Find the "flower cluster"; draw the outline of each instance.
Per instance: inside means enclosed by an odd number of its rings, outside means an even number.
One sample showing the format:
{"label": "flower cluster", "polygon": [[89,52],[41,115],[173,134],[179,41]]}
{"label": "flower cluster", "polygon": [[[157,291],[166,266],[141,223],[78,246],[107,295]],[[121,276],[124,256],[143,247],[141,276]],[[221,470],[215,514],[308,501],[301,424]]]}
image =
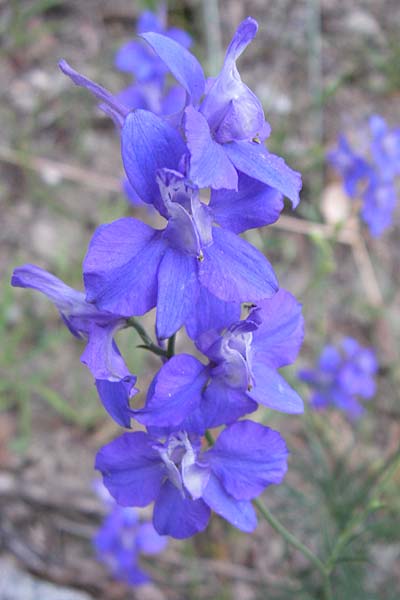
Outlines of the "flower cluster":
{"label": "flower cluster", "polygon": [[[100,449],[95,462],[111,495],[123,507],[144,506],[154,501],[154,525],[157,533],[183,539],[205,529],[212,510],[243,531],[253,531],[257,521],[251,501],[269,485],[281,483],[287,468],[287,447],[279,432],[244,417],[261,405],[294,415],[303,411],[303,402],[277,370],[295,360],[303,338],[301,306],[289,292],[279,288],[275,272],[263,253],[238,235],[246,230],[271,224],[279,218],[285,195],[297,206],[302,179],[281,158],[269,152],[264,143],[270,132],[260,101],[241,79],[235,62],[256,35],[258,24],[249,16],[239,26],[227,50],[221,72],[216,78],[207,80],[198,61],[170,31],[141,33],[152,52],[132,44],[120,55],[120,65],[133,54],[148,56],[145,72],[163,78],[168,70],[178,82],[184,99],[171,114],[131,106],[61,61],[60,68],[78,85],[90,90],[119,129],[124,170],[136,196],[165,218],[165,227],[158,230],[130,216],[99,227],[93,236],[83,263],[84,293],[73,290],[52,275],[31,264],[15,269],[12,285],[36,289],[50,297],[73,334],[88,340],[81,360],[91,369],[103,406],[120,425],[130,428],[133,418],[146,430],[128,432]],[[156,307],[156,344],[145,335],[146,346],[161,356],[163,364],[150,385],[144,406],[133,408],[129,402],[136,392],[136,377],[130,373],[113,338],[118,330],[138,327],[136,318]],[[175,335],[183,326],[196,347],[197,355],[173,353]],[[215,442],[208,430],[221,427]]]}
{"label": "flower cluster", "polygon": [[137,585],[146,583],[150,581],[149,576],[140,568],[138,560],[140,554],[153,555],[162,552],[166,546],[167,541],[165,537],[159,535],[149,521],[140,521],[138,513],[134,508],[118,506],[103,486],[96,490],[106,506],[108,513],[93,539],[93,544],[98,558],[107,568],[114,578],[129,585]]}
{"label": "flower cluster", "polygon": [[367,400],[373,397],[376,389],[376,385],[374,377],[378,367],[374,351],[369,348],[363,348],[354,338],[344,338],[341,342],[340,348],[329,345],[324,348],[321,354],[316,369],[299,371],[299,377],[310,385],[313,390],[311,405],[316,409],[321,410],[329,406],[333,406],[345,412],[351,420],[359,418],[364,410],[358,399],[362,398]]}
{"label": "flower cluster", "polygon": [[400,128],[390,129],[383,118],[374,114],[369,120],[371,138],[370,147],[370,159],[366,159],[354,152],[344,136],[340,136],[337,149],[328,154],[328,160],[338,171],[342,177],[345,190],[350,198],[361,197],[362,202],[361,211],[361,217],[368,226],[371,233],[375,238],[379,236],[392,224],[392,215],[397,199],[395,184],[395,179],[400,173]]}

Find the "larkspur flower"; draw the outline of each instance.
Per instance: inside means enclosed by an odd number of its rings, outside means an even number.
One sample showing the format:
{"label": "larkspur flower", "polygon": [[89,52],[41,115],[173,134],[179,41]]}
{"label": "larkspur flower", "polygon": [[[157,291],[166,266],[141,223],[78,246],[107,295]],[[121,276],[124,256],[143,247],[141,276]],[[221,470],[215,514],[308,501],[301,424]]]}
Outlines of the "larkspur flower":
{"label": "larkspur flower", "polygon": [[363,348],[354,338],[344,338],[341,343],[340,350],[330,344],[323,349],[316,368],[299,371],[299,378],[309,384],[313,392],[311,398],[311,405],[315,408],[320,410],[332,406],[344,411],[351,420],[359,418],[364,410],[359,398],[367,400],[373,397],[376,389],[376,385],[374,377],[378,367],[374,351],[369,348]]}
{"label": "larkspur flower", "polygon": [[206,429],[233,422],[243,415],[254,411],[259,404],[287,413],[303,413],[303,401],[279,373],[277,369],[294,361],[303,339],[303,319],[301,315],[301,306],[291,294],[282,289],[270,299],[260,302],[258,307],[252,309],[247,319],[233,322],[221,333],[215,329],[204,333],[196,342],[198,349],[210,360],[206,366],[193,356],[186,354],[175,355],[161,368],[150,387],[145,407],[135,411],[135,419],[149,427],[156,426],[171,430],[179,428],[203,435]]}
{"label": "larkspur flower", "polygon": [[108,513],[93,539],[93,543],[97,557],[107,568],[115,579],[134,586],[149,582],[149,576],[139,565],[139,554],[152,555],[157,554],[163,551],[167,544],[167,538],[158,534],[150,522],[140,520],[138,513],[133,507],[122,507],[116,504],[105,488],[102,497],[106,493],[108,497],[105,502]]}
{"label": "larkspur flower", "polygon": [[196,306],[202,287],[216,299],[211,302],[238,303],[250,300],[255,301],[272,296],[278,289],[276,278],[268,261],[257,249],[227,229],[213,226],[213,211],[200,201],[197,190],[190,187],[179,172],[164,169],[158,172],[157,179],[160,191],[157,207],[168,223],[164,230],[156,230],[133,218],[123,218],[111,224],[102,226],[96,231],[83,264],[84,278],[88,302],[94,302],[102,309],[124,316],[141,315],[157,305],[156,328],[158,338],[162,339],[170,336],[178,330],[190,316]]}
{"label": "larkspur flower", "polygon": [[148,433],[138,432],[124,434],[101,449],[96,457],[96,467],[103,475],[104,484],[118,503],[123,506],[145,506],[154,501],[153,525],[159,534],[180,538],[190,537],[206,528],[212,510],[243,531],[253,531],[257,523],[256,514],[250,501],[261,493],[268,485],[281,483],[287,468],[287,451],[285,443],[279,433],[260,424],[249,421],[240,421],[228,427],[220,434],[212,448],[206,451],[201,450],[199,437],[189,436],[184,430],[172,433],[162,440]]}
{"label": "larkspur flower", "polygon": [[182,50],[176,42],[156,33],[141,34],[168,67],[174,76],[187,92],[188,103],[183,116],[183,125],[189,152],[189,177],[198,188],[206,187],[237,190],[239,173],[243,173],[248,176],[272,187],[291,199],[294,206],[298,204],[301,185],[300,175],[289,168],[282,159],[268,152],[263,143],[271,129],[266,122],[260,101],[242,81],[237,70],[236,61],[255,36],[258,28],[256,21],[249,16],[239,26],[227,50],[223,67],[220,74],[215,79],[206,81],[202,68],[195,57],[187,50]]}
{"label": "larkspur flower", "polygon": [[101,399],[106,409],[119,424],[129,427],[132,413],[129,407],[129,398],[137,393],[135,387],[136,377],[130,373],[113,338],[117,331],[126,326],[126,321],[124,317],[101,310],[85,300],[85,294],[70,287],[50,273],[35,265],[27,264],[16,268],[13,273],[11,282],[13,286],[34,289],[46,295],[56,306],[64,323],[75,337],[88,340],[80,361],[87,365],[96,381],[96,385]]}

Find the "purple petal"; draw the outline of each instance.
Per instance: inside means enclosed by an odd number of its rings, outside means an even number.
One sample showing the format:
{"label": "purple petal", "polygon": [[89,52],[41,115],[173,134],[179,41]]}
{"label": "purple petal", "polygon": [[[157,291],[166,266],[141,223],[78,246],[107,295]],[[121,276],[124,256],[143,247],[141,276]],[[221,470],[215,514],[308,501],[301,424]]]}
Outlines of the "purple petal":
{"label": "purple petal", "polygon": [[363,205],[361,211],[361,216],[364,222],[368,225],[370,232],[373,237],[379,237],[386,229],[392,225],[393,219],[393,214],[397,201],[397,193],[393,182],[376,181],[371,180],[363,195]]}
{"label": "purple petal", "polygon": [[185,89],[191,98],[192,103],[196,104],[200,99],[204,92],[205,82],[203,71],[201,66],[197,59],[187,50],[182,45],[170,38],[156,33],[149,32],[141,35],[151,46],[168,68],[177,80]]}
{"label": "purple petal", "polygon": [[158,495],[165,473],[165,467],[160,458],[160,454],[154,447],[155,441],[148,434],[141,432],[126,433],[105,446],[98,452],[96,457],[95,468],[102,473],[104,484],[117,503],[123,506],[145,506],[154,500]]}
{"label": "purple petal", "polygon": [[46,295],[56,306],[61,312],[66,313],[80,309],[82,313],[89,308],[86,303],[84,293],[73,289],[57,277],[43,269],[33,264],[26,264],[16,268],[12,274],[11,285],[17,287],[34,289]]}
{"label": "purple petal", "polygon": [[267,185],[240,173],[239,178],[238,191],[223,190],[212,190],[210,204],[216,222],[223,227],[231,230],[236,233],[240,233],[249,229],[261,227],[275,222],[279,217],[284,206],[283,197],[281,193]]}
{"label": "purple petal", "polygon": [[242,81],[236,66],[236,61],[247,46],[252,40],[256,34],[258,26],[255,20],[249,17],[240,24],[228,48],[223,67],[219,76],[215,78],[201,106],[201,110],[208,122],[215,138],[220,143],[225,143],[234,140],[249,140],[260,134],[265,138],[267,131],[262,105],[257,97]]}
{"label": "purple petal", "polygon": [[208,376],[206,367],[194,357],[186,354],[181,354],[173,357],[164,365],[156,376],[155,383],[147,399],[146,405],[143,409],[136,411],[136,417],[138,421],[146,425],[175,427],[179,426],[187,415],[197,408],[200,403],[202,391]]}
{"label": "purple petal", "polygon": [[211,475],[208,483],[203,493],[203,498],[210,508],[240,530],[247,532],[251,532],[257,527],[257,517],[254,509],[250,501],[242,500],[237,500],[227,493],[217,478],[213,475]]}
{"label": "purple petal", "polygon": [[162,99],[161,108],[161,113],[164,115],[170,115],[176,113],[183,110],[185,105],[186,94],[184,89],[182,87],[177,85],[170,88],[167,92]]}
{"label": "purple petal", "polygon": [[252,362],[252,372],[254,380],[254,385],[247,393],[248,396],[258,403],[278,411],[291,414],[300,414],[304,412],[304,407],[302,399],[298,394],[277,371],[268,367],[266,363],[262,362]]}
{"label": "purple petal", "polygon": [[140,41],[132,40],[122,46],[117,53],[114,61],[116,68],[122,71],[133,73],[137,82],[147,82],[156,79],[162,78],[166,71],[165,67],[144,43]]}
{"label": "purple petal", "polygon": [[156,532],[152,523],[146,522],[140,525],[137,531],[136,536],[136,547],[138,551],[150,555],[157,554],[163,550],[164,550],[168,542],[167,537],[161,536]]}
{"label": "purple petal", "polygon": [[73,335],[79,338],[88,336],[92,327],[96,324],[106,327],[115,327],[121,320],[119,316],[100,310],[94,305],[87,302],[84,293],[73,289],[52,274],[35,265],[27,264],[16,268],[13,273],[11,283],[13,286],[34,289],[46,295],[55,305],[59,311],[65,324]]}
{"label": "purple petal", "polygon": [[166,13],[165,4],[161,3],[156,13],[149,10],[143,11],[139,16],[136,28],[137,34],[145,33],[150,31],[153,32],[162,32],[165,30],[166,20]]}
{"label": "purple petal", "polygon": [[189,105],[185,111],[185,130],[188,146],[190,153],[190,178],[199,188],[210,187],[217,189],[223,188],[236,190],[238,178],[236,170],[224,151],[223,147],[212,139],[209,127],[204,116]]}
{"label": "purple petal", "polygon": [[113,114],[117,117],[119,126],[122,126],[125,119],[130,110],[118,101],[116,97],[112,95],[109,91],[73,69],[64,59],[59,62],[59,67],[63,73],[69,77],[75,85],[86,88],[99,100],[110,108]]}
{"label": "purple petal", "polygon": [[[174,40],[178,43],[185,48],[189,48],[192,44],[192,37],[185,31],[179,28],[171,27],[166,31],[166,35],[170,38]],[[152,31],[156,31],[153,28]]]}
{"label": "purple petal", "polygon": [[155,306],[157,297],[157,270],[166,246],[159,232],[133,218],[123,218],[108,225],[104,225],[98,228],[93,237],[83,264],[84,277],[88,301],[97,303],[100,307],[120,315],[129,316],[143,314]]}
{"label": "purple petal", "polygon": [[96,380],[96,386],[99,396],[104,407],[110,415],[121,427],[131,428],[131,420],[134,416],[134,413],[130,406],[129,398],[139,391],[131,387],[136,383],[136,377],[132,377],[129,381],[124,381],[114,382],[106,380]]}
{"label": "purple petal", "polygon": [[162,258],[158,273],[158,286],[157,307],[156,324],[157,338],[162,339],[170,337],[182,326],[197,300],[199,289],[196,258],[182,253],[170,247]]}
{"label": "purple petal", "polygon": [[213,244],[204,248],[204,259],[201,263],[199,271],[200,281],[210,292],[222,300],[234,302],[257,301],[271,296],[278,290],[278,284],[271,266],[263,254],[247,242],[231,232],[220,228],[213,228]]}
{"label": "purple petal", "polygon": [[257,21],[251,17],[248,17],[240,23],[227,49],[225,59],[225,63],[231,64],[235,62],[240,56],[249,44],[256,36],[258,29]]}
{"label": "purple petal", "polygon": [[186,329],[190,337],[195,340],[203,333],[210,330],[219,330],[230,325],[240,319],[240,304],[233,302],[226,302],[221,300],[207,290],[204,286],[200,286],[200,292],[197,301],[185,322]]}
{"label": "purple petal", "polygon": [[153,523],[156,530],[160,535],[169,535],[175,538],[180,539],[187,538],[205,529],[208,523],[210,515],[210,509],[202,499],[194,500],[187,497],[183,497],[180,491],[167,480],[163,485],[154,507]]}
{"label": "purple petal", "polygon": [[94,323],[90,326],[88,343],[81,357],[81,362],[89,368],[95,379],[103,379],[111,381],[118,381],[131,375],[128,368],[117,347],[113,340],[114,334],[127,322],[125,320],[113,323],[105,326]]}
{"label": "purple petal", "polygon": [[227,427],[219,436],[213,447],[205,455],[211,466],[212,471],[221,482],[227,492],[235,498],[241,500],[249,500],[257,496],[270,484],[277,484],[281,482],[287,470],[287,450],[285,442],[279,433],[258,423],[246,420],[235,423]]}
{"label": "purple petal", "polygon": [[253,142],[241,141],[234,141],[224,145],[224,149],[227,155],[238,170],[255,179],[268,185],[277,190],[292,201],[293,209],[297,206],[300,200],[299,193],[302,185],[301,180],[301,175],[297,172],[288,167],[282,158],[268,152],[264,145]]}
{"label": "purple petal", "polygon": [[304,320],[301,312],[303,306],[288,292],[282,288],[271,298],[258,303],[258,314],[261,319],[261,323],[253,333],[252,352],[258,362],[262,362],[271,367],[278,368],[292,363],[296,359],[304,337]]}
{"label": "purple petal", "polygon": [[224,381],[218,378],[212,378],[210,383],[203,394],[203,400],[201,404],[201,409],[203,416],[203,420],[206,428],[212,428],[217,427],[223,424],[228,424],[232,423],[244,415],[253,412],[257,409],[257,404],[246,395],[242,390],[229,387]]}
{"label": "purple petal", "polygon": [[127,116],[121,133],[122,155],[124,166],[128,179],[140,198],[147,203],[153,203],[159,195],[159,190],[156,178],[157,170],[163,168],[178,169],[180,159],[187,149],[178,131],[165,121],[151,112],[138,109]]}

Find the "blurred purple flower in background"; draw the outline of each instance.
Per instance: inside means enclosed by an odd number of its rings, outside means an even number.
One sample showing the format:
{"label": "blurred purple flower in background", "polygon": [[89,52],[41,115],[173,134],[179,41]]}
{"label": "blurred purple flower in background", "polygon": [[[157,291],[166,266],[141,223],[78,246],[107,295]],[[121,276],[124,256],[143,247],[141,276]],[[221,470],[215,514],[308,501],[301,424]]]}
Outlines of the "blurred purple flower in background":
{"label": "blurred purple flower in background", "polygon": [[[115,66],[121,71],[129,73],[133,76],[133,83],[116,95],[117,99],[130,109],[142,108],[158,114],[170,114],[178,111],[183,108],[185,100],[185,91],[180,85],[169,86],[167,79],[168,69],[164,63],[146,43],[139,39],[134,39],[123,45],[116,54],[115,61]],[[137,23],[136,32],[139,35],[149,32],[161,34],[173,40],[185,48],[190,48],[192,41],[190,35],[178,28],[168,28],[166,24],[167,17],[165,5],[163,3],[156,13],[145,11],[141,14]]]}
{"label": "blurred purple flower in background", "polygon": [[378,115],[371,115],[369,125],[371,137],[370,148],[370,157],[365,159],[354,152],[344,135],[339,136],[337,148],[327,154],[327,158],[330,163],[339,173],[343,180],[344,189],[350,198],[360,198],[362,202],[361,211],[361,218],[367,225],[372,236],[378,237],[392,224],[392,217],[397,198],[394,178],[400,174],[400,128],[389,129],[384,119]]}
{"label": "blurred purple flower in background", "polygon": [[100,482],[96,482],[95,487],[96,491],[105,504],[110,510],[93,539],[93,544],[98,558],[107,568],[114,578],[129,585],[139,585],[150,581],[148,574],[139,567],[139,554],[146,554],[151,555],[160,553],[167,546],[167,538],[158,534],[150,522],[140,520],[138,512],[134,508],[128,507],[122,507],[116,504],[105,488]]}
{"label": "blurred purple flower in background", "polygon": [[364,410],[363,406],[359,403],[359,398],[369,400],[374,396],[376,389],[375,375],[378,367],[374,349],[361,347],[355,339],[347,337],[342,340],[339,349],[331,345],[325,346],[319,358],[316,368],[307,370],[300,370],[298,376],[310,386],[313,392],[311,396],[311,406],[318,410],[333,406],[345,412],[352,421],[361,416]]}

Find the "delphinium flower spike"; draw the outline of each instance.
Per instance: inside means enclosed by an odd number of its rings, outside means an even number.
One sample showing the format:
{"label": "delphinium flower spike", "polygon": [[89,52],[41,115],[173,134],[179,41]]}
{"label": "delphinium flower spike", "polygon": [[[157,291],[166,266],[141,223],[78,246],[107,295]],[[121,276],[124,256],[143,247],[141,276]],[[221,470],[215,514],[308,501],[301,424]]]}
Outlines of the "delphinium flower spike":
{"label": "delphinium flower spike", "polygon": [[[101,448],[95,466],[102,473],[105,485],[117,503],[125,507],[154,505],[153,523],[158,533],[184,539],[206,528],[212,510],[243,531],[253,531],[257,522],[252,502],[268,485],[280,483],[286,473],[288,452],[281,434],[250,419],[240,420],[261,405],[288,413],[302,413],[304,403],[277,370],[295,360],[303,337],[303,322],[300,303],[279,285],[273,269],[263,253],[238,235],[249,229],[267,226],[278,219],[287,196],[297,206],[302,177],[286,165],[283,159],[270,153],[264,143],[270,132],[259,98],[241,81],[236,62],[256,34],[258,25],[250,16],[240,24],[229,45],[220,74],[214,80],[207,80],[200,64],[177,34],[154,25],[156,31],[142,33],[149,55],[138,78],[163,78],[170,71],[184,91],[184,102],[172,116],[152,107],[133,108],[62,61],[60,67],[76,84],[89,90],[116,124],[121,137],[121,152],[125,173],[137,197],[165,219],[165,228],[157,229],[129,216],[97,228],[83,263],[84,295],[71,290],[50,275],[58,293],[22,277],[25,268],[17,269],[12,283],[44,291],[78,332],[89,338],[90,356],[95,365],[106,337],[111,358],[120,367],[116,381],[107,376],[98,388],[107,409],[120,424],[127,426],[135,418],[147,430],[127,433]],[[124,372],[125,364],[112,339],[116,330],[131,325],[139,327],[135,318],[156,307],[156,344],[147,344],[164,362],[150,385],[143,408],[130,408],[130,374]],[[183,326],[203,357],[201,361],[192,354],[174,354],[174,336]],[[63,303],[64,295],[79,294],[72,310]],[[127,47],[119,56],[120,67],[130,56]],[[214,444],[208,428],[221,427]],[[144,46],[133,46],[134,54],[141,55]],[[101,326],[102,339],[96,331]]]}

